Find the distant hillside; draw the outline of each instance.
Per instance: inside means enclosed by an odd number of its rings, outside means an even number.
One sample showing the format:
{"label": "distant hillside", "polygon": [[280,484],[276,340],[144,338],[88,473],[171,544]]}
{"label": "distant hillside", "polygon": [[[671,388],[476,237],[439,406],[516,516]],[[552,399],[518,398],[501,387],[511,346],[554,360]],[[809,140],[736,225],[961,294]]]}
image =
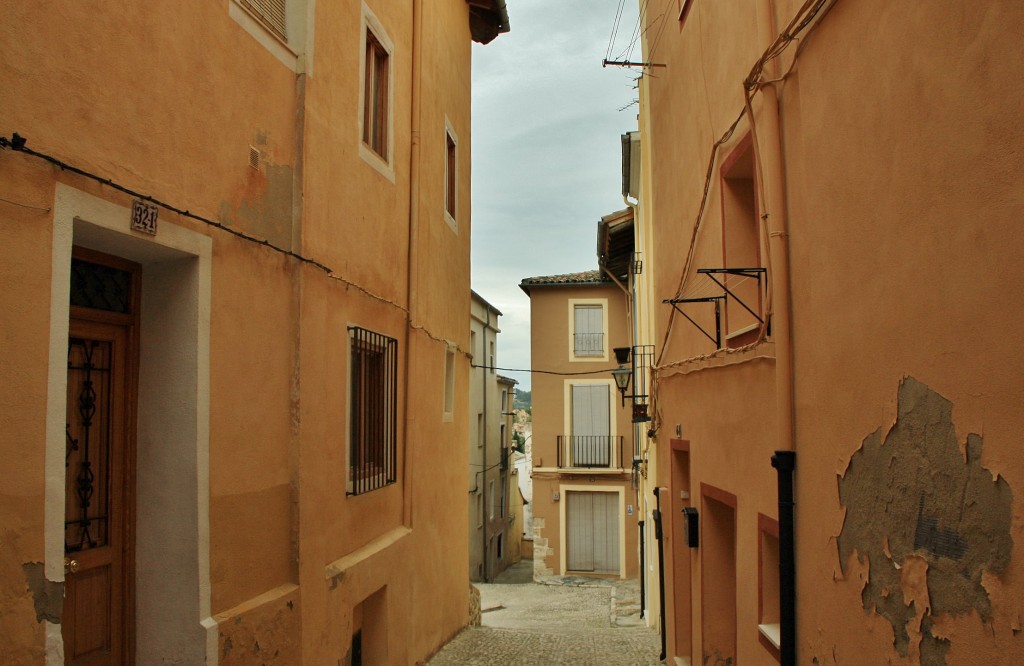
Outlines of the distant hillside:
{"label": "distant hillside", "polygon": [[531,410],[531,391],[516,390],[514,404],[514,409],[518,409]]}

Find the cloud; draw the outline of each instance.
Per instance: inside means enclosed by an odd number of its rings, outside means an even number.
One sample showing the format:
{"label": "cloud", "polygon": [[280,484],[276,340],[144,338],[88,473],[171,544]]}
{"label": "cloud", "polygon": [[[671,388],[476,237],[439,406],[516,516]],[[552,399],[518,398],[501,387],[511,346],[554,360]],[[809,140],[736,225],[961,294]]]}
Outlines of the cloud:
{"label": "cloud", "polygon": [[[499,366],[530,368],[529,299],[517,286],[522,278],[596,269],[596,229],[600,216],[622,209],[620,134],[636,129],[636,107],[618,111],[635,99],[632,71],[602,67],[620,0],[514,0],[509,2],[511,32],[484,46],[473,46],[472,219],[472,280],[474,290],[503,312],[498,346]],[[628,44],[636,22],[635,2],[623,2],[624,12],[611,54],[617,57]],[[530,388],[529,375],[508,372],[526,391]]]}

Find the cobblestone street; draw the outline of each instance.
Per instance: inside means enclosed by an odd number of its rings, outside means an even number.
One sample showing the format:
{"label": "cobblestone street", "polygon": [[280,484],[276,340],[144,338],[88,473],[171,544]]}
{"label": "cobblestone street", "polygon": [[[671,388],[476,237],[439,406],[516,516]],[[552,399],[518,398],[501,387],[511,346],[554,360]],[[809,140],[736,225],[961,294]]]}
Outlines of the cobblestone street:
{"label": "cobblestone street", "polygon": [[[639,616],[639,595],[637,581],[614,582],[579,578],[561,578],[542,583],[511,583],[475,584],[481,591],[482,627],[469,627],[449,643],[429,662],[430,666],[479,665],[529,665],[568,664],[609,666],[658,664],[659,635],[644,625]],[[505,578],[515,580],[515,572],[510,570]]]}

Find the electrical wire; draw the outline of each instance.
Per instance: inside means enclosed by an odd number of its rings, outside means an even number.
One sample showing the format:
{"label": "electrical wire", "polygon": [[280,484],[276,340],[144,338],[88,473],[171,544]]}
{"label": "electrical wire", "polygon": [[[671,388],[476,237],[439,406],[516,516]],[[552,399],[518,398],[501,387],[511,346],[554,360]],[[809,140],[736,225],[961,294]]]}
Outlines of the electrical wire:
{"label": "electrical wire", "polygon": [[[714,166],[720,147],[731,138],[736,128],[744,116],[748,117],[758,172],[763,173],[756,130],[756,120],[752,105],[752,96],[764,86],[783,83],[795,69],[798,58],[806,43],[803,39],[811,34],[839,0],[807,0],[787,26],[754,64],[744,82],[744,106],[730,127],[713,145],[710,152],[702,196],[690,241],[690,245],[676,292],[682,293],[689,277],[697,240],[713,179]],[[662,418],[657,405],[658,384],[662,371],[705,358],[726,354],[733,354],[746,351],[767,339],[767,323],[761,324],[757,341],[734,349],[719,349],[709,354],[663,364],[675,323],[676,309],[670,311],[660,352],[651,368],[651,381],[652,429],[656,430]],[[789,66],[782,75],[774,79],[765,79],[764,74],[765,65],[781,56],[795,40],[799,44]],[[768,236],[767,221],[771,213],[767,209],[762,213],[760,226],[766,242],[766,269],[771,273],[771,252],[767,240]],[[770,280],[766,286],[765,322],[770,321],[773,310],[774,288]],[[758,179],[762,202],[767,206],[763,190],[763,179]],[[652,60],[657,44],[657,39],[647,59]]]}
{"label": "electrical wire", "polygon": [[48,212],[52,209],[48,207],[42,207],[29,204],[20,203],[15,201],[0,197],[0,201],[12,205],[24,208],[45,212]]}
{"label": "electrical wire", "polygon": [[661,20],[661,24],[649,51],[647,58],[647,62],[654,62],[655,53],[659,44],[666,25],[668,24],[668,20],[666,17],[668,14],[668,8],[672,0],[666,0],[665,8],[662,13],[656,20]]}
{"label": "electrical wire", "polygon": [[[26,154],[49,163],[63,171],[70,172],[147,202],[184,217],[195,220],[241,239],[269,249],[320,270],[327,278],[344,284],[371,298],[393,307],[406,314],[410,313],[408,308],[334,272],[330,267],[317,260],[278,246],[265,239],[261,239],[223,224],[138,191],[109,179],[70,164],[52,156],[27,147],[25,138],[14,132],[11,137],[0,136],[0,149],[8,149]],[[451,346],[447,341],[437,336],[424,327],[410,322],[408,328],[422,332],[434,341]],[[467,358],[473,358],[469,352],[456,345],[454,349]],[[8,203],[33,208],[38,208],[5,200]]]}
{"label": "electrical wire", "polygon": [[605,55],[605,59],[610,59],[614,41],[616,37],[622,14],[624,8],[625,0],[619,0],[614,21],[610,35],[608,44]]}
{"label": "electrical wire", "polygon": [[609,373],[617,368],[609,368],[598,370],[575,372],[565,372],[545,370],[508,368],[493,366],[471,364],[471,368],[498,370],[508,372],[513,372],[550,375],[559,376],[577,376]]}

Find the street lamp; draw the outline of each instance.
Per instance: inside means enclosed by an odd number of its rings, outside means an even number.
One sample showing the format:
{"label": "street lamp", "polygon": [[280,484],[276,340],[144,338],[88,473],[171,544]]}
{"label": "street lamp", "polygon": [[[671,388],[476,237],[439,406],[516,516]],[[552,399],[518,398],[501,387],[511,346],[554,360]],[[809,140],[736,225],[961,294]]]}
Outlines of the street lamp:
{"label": "street lamp", "polygon": [[622,404],[624,407],[627,392],[633,372],[628,365],[631,349],[628,347],[613,348],[617,363],[620,365],[611,372],[622,399]]}
{"label": "street lamp", "polygon": [[632,349],[628,347],[613,348],[618,367],[611,372],[621,397],[623,407],[627,397],[633,400],[632,415],[633,413],[632,423],[640,423],[649,422],[651,419],[647,412],[646,395],[636,394],[635,388],[632,396],[627,394],[633,374],[633,369],[630,364],[630,357]]}

